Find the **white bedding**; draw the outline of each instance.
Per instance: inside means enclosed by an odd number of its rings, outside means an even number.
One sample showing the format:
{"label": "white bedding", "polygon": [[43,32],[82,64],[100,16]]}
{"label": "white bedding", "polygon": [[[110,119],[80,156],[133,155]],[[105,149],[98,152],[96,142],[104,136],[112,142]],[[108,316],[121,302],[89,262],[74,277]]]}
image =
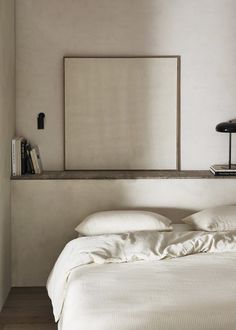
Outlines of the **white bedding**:
{"label": "white bedding", "polygon": [[158,232],[141,232],[119,235],[107,235],[79,238],[70,242],[63,251],[56,264],[50,276],[48,283],[48,291],[53,303],[55,319],[59,321],[59,330],[231,330],[236,330],[236,231],[219,233],[197,232],[162,233]]}

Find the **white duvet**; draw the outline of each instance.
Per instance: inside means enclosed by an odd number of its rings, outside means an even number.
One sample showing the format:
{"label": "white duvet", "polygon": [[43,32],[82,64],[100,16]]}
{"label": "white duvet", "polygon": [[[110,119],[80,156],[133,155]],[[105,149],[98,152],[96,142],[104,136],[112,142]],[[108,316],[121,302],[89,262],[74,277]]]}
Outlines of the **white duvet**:
{"label": "white duvet", "polygon": [[52,301],[55,319],[59,324],[59,329],[64,330],[230,330],[236,330],[236,231],[216,233],[200,232],[140,232],[115,235],[107,235],[79,238],[68,243],[58,259],[50,275],[47,286],[49,295]]}

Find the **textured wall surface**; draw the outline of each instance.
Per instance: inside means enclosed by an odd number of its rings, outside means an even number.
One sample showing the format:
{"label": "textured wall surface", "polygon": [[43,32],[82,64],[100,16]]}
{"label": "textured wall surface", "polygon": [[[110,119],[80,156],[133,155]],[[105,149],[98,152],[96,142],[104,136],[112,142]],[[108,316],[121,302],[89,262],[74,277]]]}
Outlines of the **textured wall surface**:
{"label": "textured wall surface", "polygon": [[[155,211],[167,216],[175,222],[179,222],[182,218],[198,210],[214,206],[235,203],[236,189],[235,179],[157,179],[123,180],[66,180],[12,181],[12,206],[12,218],[13,224],[12,229],[13,257],[12,261],[13,285],[20,286],[27,286],[44,285],[52,267],[62,249],[68,241],[76,237],[75,227],[88,215],[98,211],[122,209],[142,209]],[[224,189],[221,188],[224,183]]]}
{"label": "textured wall surface", "polygon": [[[17,52],[17,132],[24,135],[40,146],[45,169],[63,169],[63,104],[62,59],[64,55],[180,55],[182,59],[182,169],[207,169],[210,164],[225,162],[227,158],[227,136],[216,132],[214,127],[218,122],[234,118],[236,106],[236,63],[235,59],[236,45],[236,23],[235,16],[236,4],[235,0],[171,0],[121,0],[117,1],[105,0],[39,0],[16,0]],[[46,113],[46,127],[44,131],[36,131],[36,115],[42,111]]]}
{"label": "textured wall surface", "polygon": [[11,239],[10,232],[11,228],[10,199],[10,177],[11,165],[10,161],[11,139],[13,136],[15,129],[15,49],[14,14],[14,0],[0,0],[0,311],[9,290],[11,283],[11,278],[10,255]]}

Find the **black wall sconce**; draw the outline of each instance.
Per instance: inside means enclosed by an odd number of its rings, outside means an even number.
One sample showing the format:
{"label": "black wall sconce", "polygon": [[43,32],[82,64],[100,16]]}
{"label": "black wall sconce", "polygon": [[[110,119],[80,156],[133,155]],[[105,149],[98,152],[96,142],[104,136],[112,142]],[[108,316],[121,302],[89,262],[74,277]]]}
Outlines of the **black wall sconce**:
{"label": "black wall sconce", "polygon": [[37,128],[40,129],[44,129],[44,123],[45,113],[42,113],[42,112],[38,114],[37,121]]}

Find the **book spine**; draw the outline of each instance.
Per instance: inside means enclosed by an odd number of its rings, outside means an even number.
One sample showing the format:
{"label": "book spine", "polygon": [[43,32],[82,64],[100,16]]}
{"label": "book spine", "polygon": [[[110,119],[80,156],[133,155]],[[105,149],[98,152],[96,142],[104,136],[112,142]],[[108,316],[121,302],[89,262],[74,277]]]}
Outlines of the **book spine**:
{"label": "book spine", "polygon": [[216,175],[215,171],[213,171],[215,170],[210,167],[210,170],[212,174]]}
{"label": "book spine", "polygon": [[30,152],[31,148],[30,144],[27,144],[26,146],[27,162],[27,173],[34,174],[35,174],[34,168]]}
{"label": "book spine", "polygon": [[12,139],[12,175],[14,176],[18,175],[16,173],[16,139]]}
{"label": "book spine", "polygon": [[26,174],[27,170],[26,154],[26,140],[22,140],[21,145],[21,174],[24,174],[22,175]]}
{"label": "book spine", "polygon": [[39,154],[37,154],[37,158],[39,170],[39,174],[41,174],[43,171],[41,159]]}
{"label": "book spine", "polygon": [[16,175],[19,176],[21,175],[21,142],[19,136],[16,140]]}
{"label": "book spine", "polygon": [[30,155],[32,160],[33,165],[35,174],[39,174],[38,168],[37,165],[37,160],[36,153],[34,148],[33,147],[30,151]]}
{"label": "book spine", "polygon": [[37,169],[37,173],[40,174],[43,172],[42,164],[39,150],[38,146],[35,146],[34,150],[35,152],[36,163]]}
{"label": "book spine", "polygon": [[222,171],[218,171],[214,173],[216,177],[217,176],[236,176],[236,172],[226,172],[224,171],[220,172]]}

